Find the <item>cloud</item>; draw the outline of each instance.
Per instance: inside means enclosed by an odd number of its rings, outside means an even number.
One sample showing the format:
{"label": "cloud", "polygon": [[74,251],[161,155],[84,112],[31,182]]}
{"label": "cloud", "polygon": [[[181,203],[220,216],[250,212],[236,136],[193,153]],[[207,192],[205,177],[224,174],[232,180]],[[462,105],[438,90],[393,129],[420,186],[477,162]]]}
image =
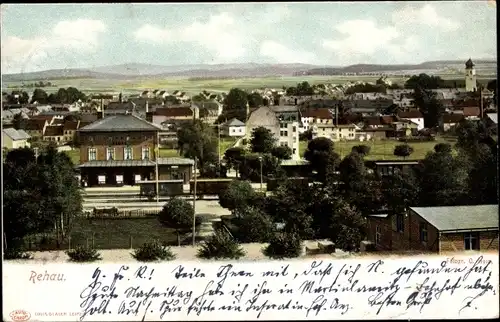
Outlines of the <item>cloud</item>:
{"label": "cloud", "polygon": [[87,53],[94,52],[99,44],[99,35],[106,31],[106,26],[102,21],[94,20],[79,19],[74,21],[59,21],[50,32],[48,36],[41,36],[25,39],[14,36],[6,36],[2,37],[1,48],[1,57],[2,69],[7,72],[22,72],[25,70],[29,70],[41,63],[45,59],[54,55],[59,55],[65,52],[69,52],[74,55],[81,52]]}
{"label": "cloud", "polygon": [[196,21],[189,25],[175,28],[163,28],[148,24],[144,25],[134,32],[134,36],[136,40],[149,42],[149,43],[170,45],[183,42],[200,44],[222,61],[238,58],[245,54],[245,37],[239,32],[234,19],[230,14],[225,12],[210,17],[208,21],[204,23]]}
{"label": "cloud", "polygon": [[315,54],[310,52],[296,49],[292,49],[274,41],[267,40],[262,43],[260,50],[260,55],[271,58],[279,63],[313,63],[317,61],[317,58]]}
{"label": "cloud", "polygon": [[400,10],[393,12],[392,17],[392,21],[396,26],[400,26],[423,25],[430,27],[440,28],[444,31],[453,31],[459,29],[459,24],[453,20],[440,15],[432,5],[427,4],[422,7],[418,9],[412,6],[407,6]]}

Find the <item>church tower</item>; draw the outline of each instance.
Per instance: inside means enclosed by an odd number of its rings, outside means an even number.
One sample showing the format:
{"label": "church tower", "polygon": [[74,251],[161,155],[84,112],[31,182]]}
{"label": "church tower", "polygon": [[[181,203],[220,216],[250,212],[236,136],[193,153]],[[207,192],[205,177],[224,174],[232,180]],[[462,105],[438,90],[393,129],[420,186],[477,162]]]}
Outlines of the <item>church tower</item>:
{"label": "church tower", "polygon": [[476,91],[477,87],[476,76],[474,65],[471,59],[469,57],[469,59],[465,64],[465,74],[466,72],[465,79],[465,83],[466,91],[468,92],[472,92]]}

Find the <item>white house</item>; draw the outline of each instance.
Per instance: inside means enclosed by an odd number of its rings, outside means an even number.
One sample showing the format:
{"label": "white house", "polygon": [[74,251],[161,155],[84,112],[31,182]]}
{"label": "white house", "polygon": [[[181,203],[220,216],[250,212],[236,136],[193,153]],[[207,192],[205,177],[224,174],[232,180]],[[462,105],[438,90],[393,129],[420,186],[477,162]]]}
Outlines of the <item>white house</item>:
{"label": "white house", "polygon": [[246,135],[246,128],[245,123],[244,123],[239,120],[235,118],[233,118],[223,125],[222,129],[223,135],[229,136],[232,137],[242,137]]}
{"label": "white house", "polygon": [[338,125],[331,123],[326,124],[322,123],[317,123],[312,126],[313,132],[313,138],[321,137],[325,137],[330,139],[335,142],[342,140],[345,141],[350,141],[358,139],[357,131],[361,129],[354,124],[340,124]]}
{"label": "white house", "polygon": [[421,112],[417,110],[412,110],[410,111],[402,111],[398,112],[397,116],[401,119],[409,120],[410,121],[416,124],[417,124],[417,130],[419,131],[423,129],[424,127],[424,120],[423,116]]}
{"label": "white house", "polygon": [[13,128],[7,128],[2,130],[2,148],[13,149],[21,148],[26,147],[30,147],[30,142],[29,144],[28,140],[31,136],[23,130],[17,130]]}

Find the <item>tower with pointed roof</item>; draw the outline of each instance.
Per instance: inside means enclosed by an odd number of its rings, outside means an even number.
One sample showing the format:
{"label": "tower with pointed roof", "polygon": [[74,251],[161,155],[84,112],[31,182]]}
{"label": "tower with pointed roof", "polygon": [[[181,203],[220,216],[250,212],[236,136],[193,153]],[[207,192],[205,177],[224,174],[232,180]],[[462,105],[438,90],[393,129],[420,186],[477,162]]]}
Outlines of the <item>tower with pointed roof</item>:
{"label": "tower with pointed roof", "polygon": [[465,64],[465,83],[466,91],[468,92],[472,92],[476,91],[477,87],[476,75],[474,66],[475,66],[471,59],[469,57],[469,59]]}

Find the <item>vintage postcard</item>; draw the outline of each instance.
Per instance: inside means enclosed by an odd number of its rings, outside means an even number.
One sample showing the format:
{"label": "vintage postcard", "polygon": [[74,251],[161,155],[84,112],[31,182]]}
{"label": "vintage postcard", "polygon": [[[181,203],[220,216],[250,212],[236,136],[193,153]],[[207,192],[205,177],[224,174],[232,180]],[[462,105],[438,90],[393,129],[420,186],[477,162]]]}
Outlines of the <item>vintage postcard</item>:
{"label": "vintage postcard", "polygon": [[243,3],[6,4],[1,6],[2,166],[2,211],[3,321],[221,321],[232,320],[483,319],[499,317],[498,137],[496,1],[400,2]]}

